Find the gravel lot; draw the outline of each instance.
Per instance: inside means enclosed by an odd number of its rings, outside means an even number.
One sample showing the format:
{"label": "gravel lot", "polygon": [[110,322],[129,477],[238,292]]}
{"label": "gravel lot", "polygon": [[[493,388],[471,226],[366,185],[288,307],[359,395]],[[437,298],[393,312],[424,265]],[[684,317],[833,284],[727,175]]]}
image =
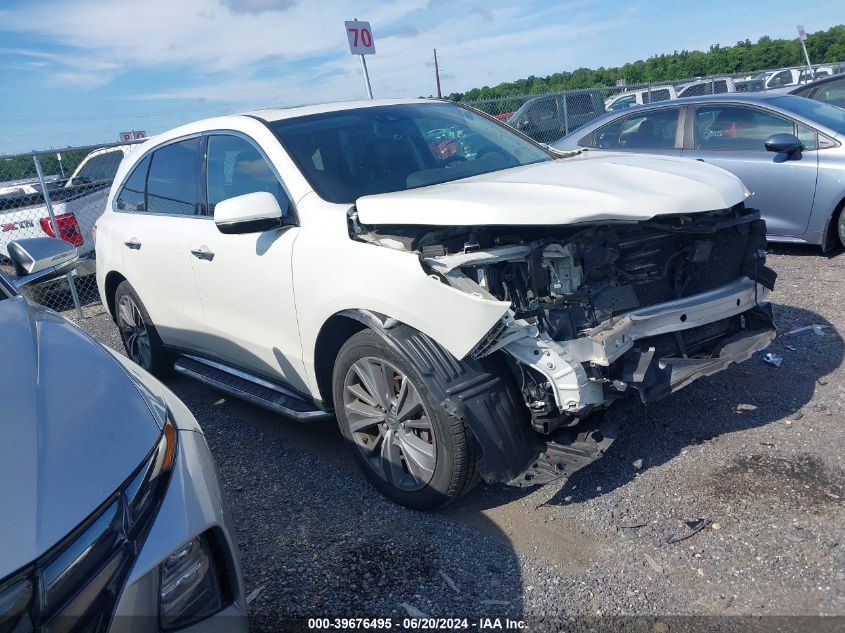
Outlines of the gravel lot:
{"label": "gravel lot", "polygon": [[[235,517],[254,630],[280,630],[280,619],[301,616],[406,616],[402,602],[427,614],[450,617],[508,616],[528,620],[533,629],[597,625],[596,616],[647,616],[604,620],[637,630],[663,630],[656,620],[668,622],[674,630],[699,630],[700,621],[681,616],[845,615],[845,361],[845,254],[825,258],[814,248],[776,248],[768,259],[780,276],[773,299],[780,334],[769,350],[784,358],[780,368],[766,364],[760,355],[715,377],[704,379],[656,405],[634,410],[607,456],[563,483],[526,491],[484,485],[443,512],[424,514],[393,505],[370,488],[346,451],[333,421],[306,427],[179,377],[168,383],[194,412],[206,432]],[[115,326],[104,315],[87,319],[83,325],[100,341],[120,349]],[[754,618],[741,623],[764,629],[819,630],[819,623]],[[785,335],[788,330],[811,324],[830,325],[821,334]],[[710,521],[692,537],[669,545],[667,541],[693,531],[684,521]],[[720,631],[738,622],[728,619]]]}

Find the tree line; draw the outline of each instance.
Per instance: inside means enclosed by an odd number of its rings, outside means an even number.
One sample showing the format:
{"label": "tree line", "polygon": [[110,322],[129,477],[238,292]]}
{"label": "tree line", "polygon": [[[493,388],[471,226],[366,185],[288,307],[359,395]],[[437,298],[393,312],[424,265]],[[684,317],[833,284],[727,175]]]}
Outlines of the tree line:
{"label": "tree line", "polygon": [[[614,86],[619,79],[628,84],[671,82],[701,76],[746,73],[783,67],[800,66],[806,63],[798,39],[774,39],[764,35],[755,44],[747,39],[732,46],[712,45],[708,51],[686,50],[652,56],[647,59],[627,63],[619,67],[582,68],[552,74],[545,77],[532,76],[491,87],[487,86],[450,94],[447,98],[456,101],[466,101],[598,87]],[[808,53],[813,64],[839,62],[845,61],[845,25],[837,25],[826,30],[808,34],[806,42]]]}
{"label": "tree line", "polygon": [[[39,156],[43,175],[59,175],[63,169],[66,176],[70,175],[88,154],[90,150],[74,150],[66,151],[58,150],[62,157],[61,168],[56,152]],[[0,158],[0,183],[25,179],[34,179],[37,175],[33,160],[30,155],[11,158]],[[4,210],[3,205],[0,201],[0,211]]]}

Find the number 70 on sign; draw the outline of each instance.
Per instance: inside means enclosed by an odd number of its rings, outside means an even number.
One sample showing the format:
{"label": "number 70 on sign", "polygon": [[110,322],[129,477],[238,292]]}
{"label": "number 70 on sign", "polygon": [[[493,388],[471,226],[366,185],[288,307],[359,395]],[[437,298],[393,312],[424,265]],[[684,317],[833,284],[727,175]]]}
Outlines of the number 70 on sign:
{"label": "number 70 on sign", "polygon": [[346,21],[345,24],[351,54],[362,55],[375,54],[374,38],[373,37],[371,27],[368,21]]}

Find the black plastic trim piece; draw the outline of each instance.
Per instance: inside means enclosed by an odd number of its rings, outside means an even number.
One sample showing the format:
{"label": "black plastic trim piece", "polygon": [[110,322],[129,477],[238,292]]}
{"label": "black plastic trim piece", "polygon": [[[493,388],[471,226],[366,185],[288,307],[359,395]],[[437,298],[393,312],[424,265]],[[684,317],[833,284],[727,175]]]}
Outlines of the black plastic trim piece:
{"label": "black plastic trim piece", "polygon": [[427,388],[448,414],[463,418],[469,426],[482,451],[481,473],[486,482],[509,482],[518,478],[537,458],[545,447],[545,441],[529,427],[529,413],[515,387],[509,380],[510,374],[502,358],[495,355],[476,360],[469,358],[460,361],[426,335],[407,325],[371,312],[355,310],[349,312],[348,316],[358,319],[383,336],[386,342],[415,368]]}

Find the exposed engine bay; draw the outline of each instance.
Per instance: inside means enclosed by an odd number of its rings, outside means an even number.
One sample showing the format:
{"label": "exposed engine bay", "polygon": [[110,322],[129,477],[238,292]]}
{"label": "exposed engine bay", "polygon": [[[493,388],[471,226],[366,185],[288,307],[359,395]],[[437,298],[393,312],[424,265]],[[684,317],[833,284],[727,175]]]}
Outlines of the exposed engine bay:
{"label": "exposed engine bay", "polygon": [[509,311],[469,354],[478,360],[503,349],[538,434],[550,434],[560,427],[574,427],[587,416],[633,394],[645,401],[657,400],[698,378],[716,372],[766,346],[775,333],[764,297],[773,288],[776,274],[765,266],[765,225],[757,212],[740,203],[728,209],[703,213],[666,215],[640,222],[609,222],[568,226],[475,226],[471,227],[363,226],[350,216],[351,237],[385,247],[417,253],[427,274],[473,296],[510,303]]}

